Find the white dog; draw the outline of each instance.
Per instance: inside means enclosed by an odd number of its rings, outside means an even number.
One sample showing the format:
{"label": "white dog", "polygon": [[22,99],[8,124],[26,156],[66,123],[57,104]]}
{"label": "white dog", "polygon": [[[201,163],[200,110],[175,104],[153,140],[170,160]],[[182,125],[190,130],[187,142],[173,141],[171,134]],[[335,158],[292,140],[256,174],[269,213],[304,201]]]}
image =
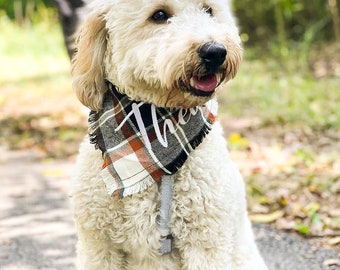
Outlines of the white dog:
{"label": "white dog", "polygon": [[244,185],[242,178],[230,159],[220,125],[216,120],[215,92],[222,91],[221,86],[236,75],[242,56],[240,40],[228,0],[168,0],[102,0],[94,2],[80,32],[76,55],[73,64],[74,87],[81,102],[92,110],[90,120],[90,135],[92,142],[97,144],[97,149],[87,138],[81,146],[77,164],[77,171],[72,187],[71,200],[78,233],[78,269],[115,270],[175,270],[179,269],[204,270],[260,270],[267,269],[257,249],[247,215]]}

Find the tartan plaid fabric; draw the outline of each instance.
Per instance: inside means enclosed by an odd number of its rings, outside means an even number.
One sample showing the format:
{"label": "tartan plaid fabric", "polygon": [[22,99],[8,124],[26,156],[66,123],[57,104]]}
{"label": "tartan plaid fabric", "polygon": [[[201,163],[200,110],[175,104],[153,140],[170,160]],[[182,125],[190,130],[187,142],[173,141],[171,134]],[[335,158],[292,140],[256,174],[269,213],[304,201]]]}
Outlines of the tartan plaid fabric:
{"label": "tartan plaid fabric", "polygon": [[109,195],[120,198],[142,191],[161,179],[162,175],[169,175],[175,173],[185,162],[190,152],[200,144],[214,123],[218,105],[214,99],[202,106],[189,109],[172,109],[156,107],[152,104],[130,100],[128,96],[118,93],[114,85],[110,84],[104,98],[103,109],[99,112],[90,112],[89,123],[90,141],[95,144],[102,151],[104,162],[100,174],[106,185]]}

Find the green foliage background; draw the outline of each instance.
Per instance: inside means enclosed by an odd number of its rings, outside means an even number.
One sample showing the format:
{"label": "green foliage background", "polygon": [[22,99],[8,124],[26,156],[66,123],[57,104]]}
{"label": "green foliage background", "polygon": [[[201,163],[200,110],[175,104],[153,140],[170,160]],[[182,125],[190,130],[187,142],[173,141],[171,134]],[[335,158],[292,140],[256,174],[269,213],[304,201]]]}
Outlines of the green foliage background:
{"label": "green foliage background", "polygon": [[4,10],[7,15],[9,18],[14,19],[21,23],[21,20],[28,17],[32,16],[32,14],[36,9],[38,6],[42,6],[43,5],[49,7],[47,6],[52,6],[51,0],[0,0],[0,10]]}
{"label": "green foliage background", "polygon": [[[257,45],[266,46],[268,39],[271,44],[279,43],[283,46],[287,46],[291,42],[329,41],[336,38],[336,31],[339,31],[336,26],[339,22],[339,0],[270,0],[264,1],[242,0],[234,1],[234,9],[239,20],[239,24],[241,29],[243,40],[250,45]],[[52,0],[0,0],[0,6],[11,19],[14,19],[21,23],[29,18],[37,7],[43,5],[49,7],[53,5]]]}
{"label": "green foliage background", "polygon": [[334,34],[332,20],[332,16],[329,4],[326,0],[317,0],[313,1],[305,0],[272,0],[262,1],[240,0],[234,2],[236,12],[238,16],[240,25],[242,31],[250,35],[249,42],[254,43],[265,40],[270,40],[274,37],[280,42],[289,40],[300,41],[304,41],[311,32],[315,40],[320,41],[334,39]]}

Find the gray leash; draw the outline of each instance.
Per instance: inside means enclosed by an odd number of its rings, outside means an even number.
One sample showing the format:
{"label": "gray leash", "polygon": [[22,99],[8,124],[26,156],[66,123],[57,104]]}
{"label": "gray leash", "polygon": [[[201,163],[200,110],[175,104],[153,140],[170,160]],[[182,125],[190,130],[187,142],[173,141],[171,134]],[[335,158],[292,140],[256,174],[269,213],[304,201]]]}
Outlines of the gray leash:
{"label": "gray leash", "polygon": [[161,237],[162,237],[161,241],[160,254],[166,254],[172,252],[172,236],[170,227],[171,209],[172,198],[174,183],[174,175],[166,175],[162,177],[160,184],[160,193],[161,197],[160,214],[160,227]]}

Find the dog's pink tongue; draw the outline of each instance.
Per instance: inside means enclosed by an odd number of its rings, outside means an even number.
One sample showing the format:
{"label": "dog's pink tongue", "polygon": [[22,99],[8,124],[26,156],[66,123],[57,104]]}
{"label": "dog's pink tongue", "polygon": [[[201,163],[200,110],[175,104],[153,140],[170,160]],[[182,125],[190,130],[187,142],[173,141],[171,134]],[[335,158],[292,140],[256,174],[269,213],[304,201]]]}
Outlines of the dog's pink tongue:
{"label": "dog's pink tongue", "polygon": [[207,92],[213,91],[218,85],[217,79],[216,75],[212,74],[213,75],[207,75],[199,78],[195,76],[194,78],[193,76],[193,87],[196,89]]}

